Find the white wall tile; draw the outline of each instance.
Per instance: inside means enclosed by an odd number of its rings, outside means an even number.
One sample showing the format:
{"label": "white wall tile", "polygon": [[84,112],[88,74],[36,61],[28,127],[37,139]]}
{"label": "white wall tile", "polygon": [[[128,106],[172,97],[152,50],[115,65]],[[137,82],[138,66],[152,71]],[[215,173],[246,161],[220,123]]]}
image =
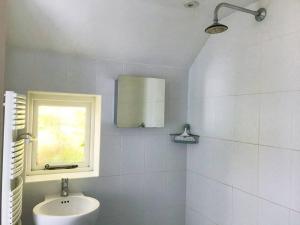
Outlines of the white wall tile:
{"label": "white wall tile", "polygon": [[300,92],[295,92],[294,95],[293,107],[292,114],[292,126],[291,137],[292,147],[295,149],[300,150]]}
{"label": "white wall tile", "polygon": [[241,95],[243,96],[239,96],[236,98],[235,113],[235,118],[234,127],[235,125],[234,134],[234,139],[238,141],[250,143],[258,143],[259,131],[259,117],[260,103],[260,99],[259,95]]}
{"label": "white wall tile", "polygon": [[198,224],[205,225],[215,225],[212,221],[207,218],[200,213],[192,209],[188,208],[186,210],[186,225],[200,225]]}
{"label": "white wall tile", "polygon": [[257,198],[246,193],[238,190],[234,190],[233,193],[233,225],[241,225],[239,224],[248,225],[257,225],[258,223],[258,205],[259,200]]}
{"label": "white wall tile", "polygon": [[262,96],[261,123],[261,133],[260,142],[263,144],[285,148],[300,149],[300,136],[299,132],[300,128],[300,115],[299,117],[300,107],[299,105],[300,101],[300,92],[287,92],[285,93],[267,94]]}
{"label": "white wall tile", "polygon": [[201,137],[198,145],[188,147],[188,169],[192,171],[196,172],[204,176],[210,177],[224,183],[232,185],[233,171],[233,161],[236,144],[233,142],[215,139],[209,138],[203,138]]}
{"label": "white wall tile", "polygon": [[166,155],[166,170],[169,171],[186,171],[187,161],[187,146],[184,144],[179,144],[171,142],[170,138],[168,136],[168,143],[166,147],[167,152]]}
{"label": "white wall tile", "polygon": [[233,194],[232,192],[232,188],[218,183],[212,183],[211,202],[213,203],[213,207],[209,210],[209,216],[215,223],[223,225],[227,225],[232,224],[232,215],[233,211],[232,204],[232,199]]}
{"label": "white wall tile", "polygon": [[[47,53],[40,51],[35,52],[37,58],[36,64],[31,68],[34,72],[34,73],[26,75],[27,80],[30,84],[30,88],[34,90],[39,89],[37,90],[52,91],[57,91],[64,92],[68,91],[67,87],[68,83],[67,77],[68,73],[67,67],[68,59],[65,55],[58,55],[53,52],[47,52]],[[23,61],[23,58],[19,59]]]}
{"label": "white wall tile", "polygon": [[114,96],[111,96],[105,95],[103,96],[102,97],[102,103],[101,122],[101,133],[107,135],[113,135],[120,134],[121,132],[121,130],[117,128],[116,127],[114,123],[114,114],[115,100]]}
{"label": "white wall tile", "polygon": [[156,135],[155,136],[151,136],[145,137],[145,170],[148,171],[165,171],[166,169],[166,165],[167,155],[166,157],[167,151],[166,152],[167,145],[167,141],[165,137]]}
{"label": "white wall tile", "polygon": [[214,132],[215,126],[214,128],[215,118],[215,110],[214,106],[215,106],[213,98],[209,98],[205,99],[199,99],[201,100],[190,99],[188,113],[189,113],[188,120],[189,122],[193,127],[194,132],[202,136],[214,136]]}
{"label": "white wall tile", "polygon": [[290,208],[294,209],[295,210],[300,211],[300,152],[298,151],[294,151],[292,152],[291,153],[291,201]]}
{"label": "white wall tile", "polygon": [[[260,28],[259,26],[259,31],[265,31],[262,36],[262,39],[267,40],[280,36],[284,36],[291,33],[297,32],[300,30],[292,27],[297,27],[296,25],[299,21],[299,17],[297,13],[300,7],[298,0],[289,0],[285,1],[275,0],[266,0],[258,4],[258,6],[263,6],[267,7],[268,11],[268,17],[263,24],[262,22]],[[282,19],[278,15],[282,14],[282,10],[284,8],[285,15]]]}
{"label": "white wall tile", "polygon": [[187,187],[187,192],[192,192],[187,194],[187,206],[201,212],[205,216],[209,218],[217,224],[231,224],[232,220],[232,188],[229,187],[217,182],[210,180],[199,175],[191,172],[188,176]]}
{"label": "white wall tile", "polygon": [[[260,90],[261,82],[262,78],[261,73],[261,67],[262,49],[261,45],[252,45],[248,46],[243,46],[235,48],[234,50],[239,52],[237,62],[239,62],[234,64],[237,68],[236,76],[234,81],[235,85],[235,94],[249,94],[258,93]],[[253,31],[249,31],[251,36],[255,35]],[[246,39],[252,39],[249,35]],[[237,26],[237,31],[240,30]],[[234,27],[230,30],[235,29]],[[244,29],[247,30],[247,28]]]}
{"label": "white wall tile", "polygon": [[186,200],[185,194],[186,192],[186,172],[184,171],[185,172],[180,172],[166,173],[166,178],[165,196],[166,194],[167,203],[169,207],[180,206],[185,206]]}
{"label": "white wall tile", "polygon": [[187,206],[188,206],[196,210],[201,212],[205,215],[208,216],[207,210],[211,210],[213,203],[210,201],[212,192],[211,194],[212,189],[211,189],[207,179],[204,178],[198,174],[191,172],[190,171],[187,175]]}
{"label": "white wall tile", "polygon": [[121,169],[121,173],[123,174],[142,173],[144,172],[145,160],[145,150],[144,141],[141,137],[137,136],[123,136],[122,139],[122,152]]}
{"label": "white wall tile", "polygon": [[269,200],[286,206],[290,206],[291,176],[290,174],[291,170],[291,151],[287,150],[261,146],[259,150],[259,194],[263,197]]}
{"label": "white wall tile", "polygon": [[241,143],[237,143],[235,149],[233,153],[232,164],[232,180],[233,186],[241,189],[250,193],[256,194],[258,190],[258,145],[254,145]]}
{"label": "white wall tile", "polygon": [[300,225],[300,213],[294,211],[290,211],[290,225]]}
{"label": "white wall tile", "polygon": [[180,131],[182,131],[182,127],[186,122],[186,116],[187,114],[185,110],[181,110],[187,108],[187,101],[185,100],[179,101],[181,100],[175,100],[171,99],[171,100],[165,102],[165,115],[168,115],[166,116],[165,117],[165,129],[167,132],[165,133],[172,133]]}
{"label": "white wall tile", "polygon": [[185,224],[185,214],[184,207],[169,207],[171,208],[163,209],[164,210],[158,209],[150,210],[145,212],[144,219],[144,224],[147,225],[159,224],[170,225],[180,225]]}
{"label": "white wall tile", "polygon": [[195,194],[195,190],[194,186],[195,182],[194,183],[195,178],[194,173],[189,171],[187,171],[186,178],[186,206],[192,208],[194,208],[194,203],[193,199],[197,198],[196,197]]}
{"label": "white wall tile", "polygon": [[[166,223],[163,224],[170,225],[180,225],[185,224],[185,206],[181,205],[183,206],[171,207],[166,209],[162,212],[166,215]],[[161,222],[160,223],[161,225]]]}
{"label": "white wall tile", "polygon": [[120,175],[121,165],[121,137],[117,135],[102,135],[101,138],[101,154],[100,161],[101,159],[100,166],[100,172],[101,176],[103,176]]}
{"label": "white wall tile", "polygon": [[212,151],[212,142],[215,140],[206,138],[200,137],[199,144],[197,145],[192,145],[188,146],[188,158],[187,169],[190,170],[197,172],[204,175],[205,176],[211,177],[212,176],[214,157],[214,151]]}
{"label": "white wall tile", "polygon": [[[113,222],[119,222],[120,217],[120,213],[122,209],[120,204],[121,202],[121,181],[119,176],[112,176],[110,177],[102,177],[99,179],[93,179],[93,185],[89,185],[91,184],[83,180],[77,182],[73,185],[80,191],[84,190],[84,193],[90,196],[98,199],[101,203],[101,210],[99,214],[100,224],[103,225],[109,224],[113,224]],[[94,184],[97,188],[96,190],[93,186]],[[70,184],[72,186],[72,180]]]}
{"label": "white wall tile", "polygon": [[274,204],[266,201],[264,200],[260,200],[259,203],[259,225],[267,225],[271,224],[276,225],[289,225],[289,210],[280,206]]}
{"label": "white wall tile", "polygon": [[223,45],[223,48],[219,48],[213,45],[206,45],[202,48],[202,52],[205,56],[209,57],[209,60],[201,61],[195,61],[199,63],[198,66],[202,68],[198,76],[203,75],[205,79],[201,90],[196,93],[202,94],[206,96],[218,96],[234,94],[235,85],[234,81],[236,72],[237,74],[237,69],[234,64],[232,57],[230,57],[232,53],[227,47]]}
{"label": "white wall tile", "polygon": [[143,223],[144,217],[145,204],[144,199],[144,192],[145,180],[143,175],[128,175],[124,176],[121,176],[121,200],[120,204],[121,210],[120,214],[121,216],[121,223],[125,225],[138,225],[142,223]]}
{"label": "white wall tile", "polygon": [[145,183],[145,188],[144,195],[146,208],[151,210],[156,209],[162,209],[166,207],[167,205],[167,198],[165,190],[166,190],[166,176],[168,176],[164,173],[149,173],[144,175]]}
{"label": "white wall tile", "polygon": [[254,194],[257,193],[258,179],[258,146],[256,145],[246,144],[207,138],[200,138],[200,143],[196,146],[189,146],[188,151],[188,169],[199,173],[203,175],[220,181],[229,185],[233,185],[243,190],[250,192]]}
{"label": "white wall tile", "polygon": [[265,145],[281,147],[286,148],[292,148],[291,133],[292,121],[293,101],[294,95],[290,93],[276,93],[274,94],[268,94],[262,95],[261,106],[261,115],[260,122],[261,120],[260,129],[260,143]]}
{"label": "white wall tile", "polygon": [[[26,93],[27,89],[29,89],[32,82],[29,80],[33,80],[33,79],[36,76],[36,72],[34,71],[35,67],[34,66],[37,62],[36,58],[36,54],[32,54],[27,52],[28,51],[16,51],[12,48],[11,50],[7,52],[6,61],[6,74],[8,74],[11,76],[6,76],[5,85],[7,89],[9,89],[13,90],[13,88],[18,89],[20,93]],[[33,78],[29,79],[24,79],[28,76],[33,77]],[[23,78],[23,83],[19,80]]]}
{"label": "white wall tile", "polygon": [[181,72],[183,73],[178,76],[172,76],[168,79],[166,79],[166,98],[169,99],[179,99],[185,101],[187,100],[187,95],[188,91],[187,86],[188,81],[187,77],[183,75],[185,71],[183,71]]}
{"label": "white wall tile", "polygon": [[[239,56],[243,56],[243,52],[245,55],[245,49],[250,46],[254,46],[261,41],[262,36],[265,33],[256,32],[260,27],[264,23],[258,23],[254,20],[248,18],[238,12],[234,13],[229,17],[224,18],[222,22],[225,24],[230,24],[230,29],[228,29],[227,35],[222,35],[222,41],[228,43],[227,48],[233,51],[240,51],[242,54]],[[260,7],[265,7],[265,2],[261,2],[263,3],[258,5],[257,7],[255,3],[247,6],[247,8],[255,10]],[[244,29],[240,29],[241,25],[242,23]],[[216,35],[216,40],[219,41],[219,39]],[[231,47],[234,46],[234,48]]]}
{"label": "white wall tile", "polygon": [[80,57],[74,57],[76,56],[68,58],[67,71],[67,84],[68,84],[66,88],[71,92],[91,93],[92,94],[96,92],[96,62],[93,60],[88,60],[84,58]]}
{"label": "white wall tile", "polygon": [[[299,40],[300,36],[299,33],[295,33],[290,35],[277,37],[274,39],[265,42],[262,47],[263,51],[262,58],[261,74],[263,78],[262,81],[262,86],[261,88],[263,92],[270,91],[284,91],[299,90],[300,86],[300,79],[298,75],[298,71],[300,70],[299,61],[299,53],[297,50],[300,46]],[[281,46],[276,48],[275,46]]]}
{"label": "white wall tile", "polygon": [[28,90],[51,91],[59,91],[61,92],[66,91],[68,83],[67,82],[67,58],[63,55],[59,55],[49,52],[45,53],[38,51],[29,51],[16,49],[12,48],[8,53],[6,79],[6,84],[7,88],[14,90],[18,90],[20,92],[26,94]]}
{"label": "white wall tile", "polygon": [[214,100],[214,108],[215,108],[214,112],[215,116],[214,121],[214,137],[224,138],[226,139],[230,139],[232,140],[234,136],[234,131],[235,125],[234,120],[235,122],[235,110],[236,98],[231,96],[225,96],[223,97],[216,97]]}
{"label": "white wall tile", "polygon": [[213,164],[211,171],[211,177],[217,180],[232,186],[233,178],[233,160],[236,144],[233,142],[214,139],[210,147],[210,151],[212,151],[214,155],[213,156],[213,161],[209,162]]}
{"label": "white wall tile", "polygon": [[[206,51],[208,53],[200,54],[198,55],[195,60],[193,64],[190,68],[188,73],[194,75],[192,76],[190,75],[188,78],[189,85],[188,86],[188,91],[189,101],[202,99],[205,94],[205,73],[203,73],[203,70],[206,71],[205,69],[209,61],[210,52]],[[208,48],[204,46],[202,50],[203,52],[204,50]],[[190,108],[188,108],[188,111],[190,111]],[[190,107],[192,106],[191,104]]]}
{"label": "white wall tile", "polygon": [[155,66],[148,65],[144,64],[140,64],[130,63],[128,64],[124,64],[124,71],[123,69],[124,74],[131,75],[149,76],[157,75],[157,76],[162,75],[160,71],[158,75],[156,70]]}
{"label": "white wall tile", "polygon": [[118,77],[119,75],[123,74],[123,64],[121,63],[109,61],[97,60],[96,63],[96,93],[98,94],[105,95],[109,95],[113,96],[115,93],[115,81]]}
{"label": "white wall tile", "polygon": [[228,96],[207,98],[200,100],[190,100],[189,119],[190,123],[195,127],[195,131],[200,133],[200,135],[215,137],[252,143],[258,143],[259,127],[259,121],[260,99],[259,95],[244,95],[240,96]]}

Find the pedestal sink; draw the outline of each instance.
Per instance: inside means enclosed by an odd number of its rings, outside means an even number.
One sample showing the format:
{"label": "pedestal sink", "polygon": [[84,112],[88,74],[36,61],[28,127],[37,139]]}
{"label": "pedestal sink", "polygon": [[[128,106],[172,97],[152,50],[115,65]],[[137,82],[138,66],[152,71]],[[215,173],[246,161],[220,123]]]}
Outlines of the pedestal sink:
{"label": "pedestal sink", "polygon": [[55,196],[46,196],[45,201],[42,202],[34,207],[33,214],[35,225],[95,225],[100,207],[99,201],[94,198],[88,197],[80,193],[81,194],[71,194],[67,197]]}

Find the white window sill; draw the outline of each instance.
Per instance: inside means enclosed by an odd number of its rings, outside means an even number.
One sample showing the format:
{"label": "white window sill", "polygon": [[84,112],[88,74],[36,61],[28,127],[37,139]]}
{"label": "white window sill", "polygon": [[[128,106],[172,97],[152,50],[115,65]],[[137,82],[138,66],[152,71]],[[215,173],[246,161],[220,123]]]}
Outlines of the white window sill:
{"label": "white window sill", "polygon": [[85,172],[67,173],[50,174],[32,175],[26,175],[25,178],[25,182],[28,183],[40,182],[49,181],[61,180],[62,178],[75,179],[84,178],[97,177],[99,176],[99,172],[93,171],[87,171],[89,172]]}

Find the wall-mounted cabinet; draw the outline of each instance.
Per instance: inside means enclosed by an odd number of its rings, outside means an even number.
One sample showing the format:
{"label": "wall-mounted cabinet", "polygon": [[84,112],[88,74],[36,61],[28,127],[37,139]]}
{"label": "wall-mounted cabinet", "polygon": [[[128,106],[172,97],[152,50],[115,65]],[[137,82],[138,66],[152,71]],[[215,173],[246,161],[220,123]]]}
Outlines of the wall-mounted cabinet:
{"label": "wall-mounted cabinet", "polygon": [[163,79],[143,77],[137,76],[123,75],[118,78],[117,82],[116,105],[116,123],[117,127],[124,128],[131,128],[142,127],[149,128],[154,127],[158,128],[160,127],[164,127],[165,103],[165,80]]}

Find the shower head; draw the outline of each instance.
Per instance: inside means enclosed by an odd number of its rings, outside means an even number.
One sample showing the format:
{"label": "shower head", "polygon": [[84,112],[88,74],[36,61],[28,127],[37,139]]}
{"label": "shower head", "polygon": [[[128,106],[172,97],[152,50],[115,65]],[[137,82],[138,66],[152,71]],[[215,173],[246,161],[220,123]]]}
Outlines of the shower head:
{"label": "shower head", "polygon": [[266,16],[267,12],[265,8],[261,8],[256,11],[251,10],[234,5],[227,3],[221,3],[215,8],[214,15],[214,23],[210,26],[205,29],[205,32],[209,34],[214,34],[221,33],[227,30],[228,28],[227,26],[219,23],[218,13],[220,9],[220,8],[225,7],[240,11],[250,14],[254,15],[257,22],[260,22],[264,20]]}
{"label": "shower head", "polygon": [[215,22],[215,23],[205,29],[205,32],[209,34],[215,34],[224,32],[229,28],[225,25],[221,24],[217,22]]}

